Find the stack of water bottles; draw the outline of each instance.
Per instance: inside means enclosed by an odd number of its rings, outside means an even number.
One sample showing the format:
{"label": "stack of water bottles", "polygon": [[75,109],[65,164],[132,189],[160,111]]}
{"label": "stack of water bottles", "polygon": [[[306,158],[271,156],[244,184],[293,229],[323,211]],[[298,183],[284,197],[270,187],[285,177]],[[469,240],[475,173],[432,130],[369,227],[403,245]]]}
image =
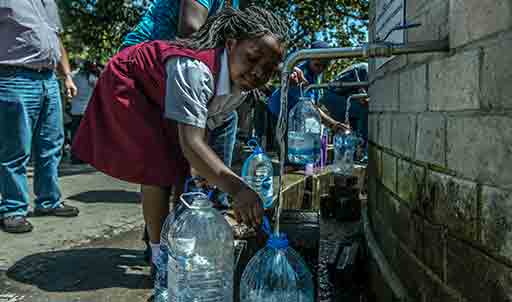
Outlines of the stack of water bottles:
{"label": "stack of water bottles", "polygon": [[338,174],[345,175],[353,175],[354,159],[357,147],[360,141],[360,139],[356,136],[354,132],[348,130],[344,132],[339,132],[335,134],[334,139],[334,157],[333,172]]}
{"label": "stack of water bottles", "polygon": [[288,137],[288,159],[291,163],[303,165],[313,165],[320,160],[321,134],[321,118],[319,113],[313,103],[313,99],[309,97],[301,97],[296,105],[292,109],[289,114]]}
{"label": "stack of water bottles", "polygon": [[315,302],[313,277],[302,258],[289,246],[287,238],[285,234],[272,233],[267,218],[264,221],[264,230],[270,235],[265,248],[257,252],[255,256],[251,259],[243,273],[240,288],[240,302]]}
{"label": "stack of water bottles", "polygon": [[168,217],[165,222],[162,232],[160,245],[161,251],[157,266],[154,301],[159,302],[219,301],[233,301],[234,252],[233,247],[234,243],[233,234],[231,228],[220,213],[214,209],[207,195],[201,192],[190,192],[183,194],[180,198],[180,203]]}
{"label": "stack of water bottles", "polygon": [[273,203],[273,168],[271,159],[267,156],[259,145],[256,139],[252,139],[246,144],[252,148],[252,153],[245,161],[242,168],[242,177],[247,184],[256,192],[258,193],[263,201],[263,205],[265,209],[271,208]]}

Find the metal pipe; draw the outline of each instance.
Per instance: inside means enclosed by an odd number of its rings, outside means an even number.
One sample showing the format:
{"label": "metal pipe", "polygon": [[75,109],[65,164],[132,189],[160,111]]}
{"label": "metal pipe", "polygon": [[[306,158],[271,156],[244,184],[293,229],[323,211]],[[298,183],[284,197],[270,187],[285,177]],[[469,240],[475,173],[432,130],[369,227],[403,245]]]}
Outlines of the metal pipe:
{"label": "metal pipe", "polygon": [[360,93],[358,94],[354,94],[349,96],[350,101],[351,100],[353,99],[355,100],[359,100],[369,98],[369,95],[365,93]]}
{"label": "metal pipe", "polygon": [[417,42],[402,44],[396,44],[384,42],[381,43],[367,44],[361,47],[334,48],[314,49],[307,49],[295,52],[287,58],[284,64],[283,73],[290,73],[298,62],[308,59],[331,59],[354,58],[387,57],[395,55],[434,52],[442,52],[449,51],[449,41],[447,39],[443,40]]}
{"label": "metal pipe", "polygon": [[332,82],[317,84],[312,84],[307,86],[304,90],[304,95],[312,89],[316,89],[343,88],[367,88],[369,85],[369,83],[365,81],[366,82],[350,82],[336,81],[332,81]]}

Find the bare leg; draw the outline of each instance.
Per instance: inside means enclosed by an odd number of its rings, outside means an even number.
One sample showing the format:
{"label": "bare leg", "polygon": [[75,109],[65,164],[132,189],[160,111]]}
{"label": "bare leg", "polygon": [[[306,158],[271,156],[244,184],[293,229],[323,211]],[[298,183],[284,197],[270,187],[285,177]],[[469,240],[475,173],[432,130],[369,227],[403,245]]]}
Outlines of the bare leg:
{"label": "bare leg", "polygon": [[142,185],[141,187],[142,197],[143,213],[146,224],[150,242],[157,245],[160,241],[160,237],[161,229],[166,217],[168,216],[170,207],[169,203],[169,199],[171,191],[170,188]]}

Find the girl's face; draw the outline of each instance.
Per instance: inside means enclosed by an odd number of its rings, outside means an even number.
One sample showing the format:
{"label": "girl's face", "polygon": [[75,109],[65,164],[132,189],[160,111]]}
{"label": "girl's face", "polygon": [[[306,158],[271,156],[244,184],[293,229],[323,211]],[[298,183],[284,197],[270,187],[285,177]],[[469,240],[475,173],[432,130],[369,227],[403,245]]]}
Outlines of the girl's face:
{"label": "girl's face", "polygon": [[246,91],[261,87],[268,82],[271,77],[278,71],[278,67],[283,57],[284,50],[277,39],[270,35],[265,35],[258,38],[249,40],[227,40],[226,47],[229,53],[229,59],[230,75],[232,83],[240,87],[241,89]]}

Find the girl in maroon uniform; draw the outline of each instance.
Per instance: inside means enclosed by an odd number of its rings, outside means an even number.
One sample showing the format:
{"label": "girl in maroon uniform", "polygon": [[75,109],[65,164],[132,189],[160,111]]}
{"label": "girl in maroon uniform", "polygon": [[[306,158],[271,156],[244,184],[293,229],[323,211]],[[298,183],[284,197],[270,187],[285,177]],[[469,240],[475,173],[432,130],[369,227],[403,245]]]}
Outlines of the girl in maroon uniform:
{"label": "girl in maroon uniform", "polygon": [[130,182],[142,184],[143,211],[155,260],[160,238],[161,225],[169,212],[169,195],[173,186],[178,196],[191,168],[208,181],[233,197],[233,206],[240,219],[250,225],[260,224],[263,212],[260,198],[242,179],[227,167],[208,145],[207,134],[208,129],[213,129],[244,100],[245,95],[251,90],[262,86],[277,72],[284,53],[288,29],[287,25],[272,13],[258,7],[251,7],[244,10],[226,9],[208,20],[206,24],[190,38],[176,42],[160,41],[146,42],[124,49],[110,60],[100,77],[74,142],[73,151],[77,157],[109,175]]}

